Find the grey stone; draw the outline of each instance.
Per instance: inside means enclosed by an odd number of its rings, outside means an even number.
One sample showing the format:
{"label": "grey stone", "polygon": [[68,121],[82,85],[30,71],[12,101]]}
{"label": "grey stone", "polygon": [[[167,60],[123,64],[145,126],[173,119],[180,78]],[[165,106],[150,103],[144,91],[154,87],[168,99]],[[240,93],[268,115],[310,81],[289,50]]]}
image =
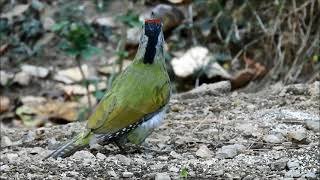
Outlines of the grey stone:
{"label": "grey stone", "polygon": [[170,156],[176,159],[180,159],[182,156],[176,152],[175,151],[171,151],[170,154]]}
{"label": "grey stone", "polygon": [[285,173],[285,177],[290,177],[297,178],[301,176],[301,174],[299,170],[290,170]]}
{"label": "grey stone", "polygon": [[43,148],[39,147],[35,147],[31,149],[30,154],[34,155],[39,154],[41,154],[45,152]]}
{"label": "grey stone", "polygon": [[169,159],[168,156],[158,156],[158,159],[163,161],[167,161]]}
{"label": "grey stone", "polygon": [[173,166],[169,168],[169,171],[173,172],[177,172],[175,173],[179,172],[179,168],[178,168],[174,166]]}
{"label": "grey stone", "polygon": [[217,176],[222,176],[224,174],[224,170],[220,169],[221,170],[214,171],[211,173]]}
{"label": "grey stone", "polygon": [[301,177],[309,179],[317,179],[317,175],[313,172],[309,172],[304,174],[301,176]]}
{"label": "grey stone", "polygon": [[26,64],[21,66],[22,72],[24,72],[28,74],[29,75],[36,77],[44,78],[48,76],[49,72],[49,70],[43,67],[41,67],[30,65],[29,65]]}
{"label": "grey stone", "polygon": [[57,149],[60,145],[56,140],[55,138],[51,138],[49,139],[48,140],[48,148],[49,150],[53,150]]}
{"label": "grey stone", "polygon": [[11,169],[10,166],[5,164],[5,165],[0,166],[0,171],[9,171]]}
{"label": "grey stone", "polygon": [[291,170],[297,169],[300,165],[298,161],[294,160],[289,160],[287,163],[287,167]]}
{"label": "grey stone", "polygon": [[285,168],[287,164],[288,160],[287,158],[283,158],[281,159],[280,159],[271,164],[271,168],[275,170],[281,170],[285,169]]}
{"label": "grey stone", "polygon": [[127,165],[127,166],[131,164],[132,160],[129,158],[121,154],[118,154],[115,156],[116,158],[121,164],[126,165]]}
{"label": "grey stone", "polygon": [[112,171],[108,171],[107,174],[113,177],[118,178],[118,176],[114,170],[110,170]]}
{"label": "grey stone", "polygon": [[320,132],[320,120],[315,120],[309,119],[305,121],[305,124],[307,128],[315,132]]}
{"label": "grey stone", "polygon": [[87,164],[95,160],[95,156],[91,153],[87,151],[81,150],[83,151],[78,151],[71,156],[70,158],[81,161],[82,162],[86,164]]}
{"label": "grey stone", "polygon": [[263,138],[264,141],[268,143],[281,143],[282,142],[282,138],[276,135],[270,134],[269,135],[265,135]]}
{"label": "grey stone", "polygon": [[7,154],[6,155],[4,159],[8,161],[6,162],[12,163],[18,160],[16,159],[19,157],[18,154],[13,153],[9,153]]}
{"label": "grey stone", "polygon": [[150,166],[150,169],[154,170],[158,170],[162,169],[165,165],[166,164],[158,163],[156,164],[154,164]]}
{"label": "grey stone", "polygon": [[287,135],[289,139],[293,139],[292,140],[300,142],[305,140],[307,136],[307,133],[305,129],[303,128],[299,128],[293,131],[288,132],[288,135]]}
{"label": "grey stone", "polygon": [[0,78],[1,76],[0,80],[0,84],[3,86],[5,86],[8,82],[10,80],[14,77],[14,75],[10,73],[8,73],[4,71],[0,70]]}
{"label": "grey stone", "polygon": [[96,156],[97,159],[102,160],[106,159],[106,155],[105,155],[101,153],[97,153]]}
{"label": "grey stone", "polygon": [[155,177],[155,180],[171,180],[170,176],[166,173],[157,173]]}
{"label": "grey stone", "polygon": [[23,143],[28,143],[34,141],[36,137],[36,133],[32,131],[29,130],[27,134],[23,135],[23,136],[21,140]]}
{"label": "grey stone", "polygon": [[315,81],[314,83],[309,86],[309,94],[312,96],[320,96],[320,81]]}
{"label": "grey stone", "polygon": [[13,82],[15,82],[23,86],[25,86],[29,84],[31,80],[31,76],[28,74],[24,72],[20,72],[16,74],[14,78]]}
{"label": "grey stone", "polygon": [[245,149],[245,146],[239,144],[236,144],[232,145],[228,145],[224,146],[218,150],[216,154],[216,158],[222,159],[227,158],[232,158],[236,156],[240,152]]}
{"label": "grey stone", "polygon": [[1,147],[5,147],[12,146],[13,143],[12,142],[9,137],[5,136],[4,135],[1,139]]}

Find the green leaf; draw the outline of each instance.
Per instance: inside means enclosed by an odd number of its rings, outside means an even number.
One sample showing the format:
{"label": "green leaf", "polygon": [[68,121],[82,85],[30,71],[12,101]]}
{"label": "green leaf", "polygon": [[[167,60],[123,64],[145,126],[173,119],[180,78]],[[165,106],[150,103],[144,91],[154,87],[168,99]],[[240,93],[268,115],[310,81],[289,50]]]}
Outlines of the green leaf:
{"label": "green leaf", "polygon": [[103,91],[99,90],[97,91],[95,91],[94,96],[95,96],[97,100],[101,100],[103,97],[105,93]]}
{"label": "green leaf", "polygon": [[135,11],[130,10],[124,15],[118,16],[117,19],[121,21],[123,23],[130,27],[142,26],[143,23],[139,20],[139,15],[134,12]]}
{"label": "green leaf", "polygon": [[67,26],[69,25],[69,21],[62,21],[59,23],[57,23],[53,25],[51,29],[53,32],[57,32],[62,30],[63,29]]}
{"label": "green leaf", "polygon": [[82,51],[81,52],[81,57],[86,60],[88,60],[92,57],[96,55],[102,54],[101,53],[101,49],[90,45],[88,45],[88,47]]}
{"label": "green leaf", "polygon": [[121,51],[116,51],[116,55],[121,59],[127,58],[129,54],[128,53],[128,52],[124,50],[119,50]]}
{"label": "green leaf", "polygon": [[184,167],[180,172],[180,177],[185,178],[187,178],[188,174],[188,172],[187,168]]}

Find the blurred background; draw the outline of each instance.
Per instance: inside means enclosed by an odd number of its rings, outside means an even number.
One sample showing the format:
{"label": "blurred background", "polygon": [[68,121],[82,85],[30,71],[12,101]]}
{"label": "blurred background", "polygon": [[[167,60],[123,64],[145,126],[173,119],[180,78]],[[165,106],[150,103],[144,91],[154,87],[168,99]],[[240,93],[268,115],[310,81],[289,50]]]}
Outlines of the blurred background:
{"label": "blurred background", "polygon": [[137,50],[142,26],[144,19],[150,17],[151,10],[163,20],[166,45],[165,59],[173,85],[173,92],[178,93],[188,91],[204,83],[213,83],[229,79],[233,91],[255,92],[277,83],[286,84],[300,83],[308,84],[320,79],[320,39],[320,0],[270,0],[266,1],[250,0],[137,0],[130,1],[94,0],[0,0],[0,36],[1,74],[0,118],[2,126],[31,128],[56,124],[63,124],[86,119],[91,110],[97,104],[118,74],[130,64]]}

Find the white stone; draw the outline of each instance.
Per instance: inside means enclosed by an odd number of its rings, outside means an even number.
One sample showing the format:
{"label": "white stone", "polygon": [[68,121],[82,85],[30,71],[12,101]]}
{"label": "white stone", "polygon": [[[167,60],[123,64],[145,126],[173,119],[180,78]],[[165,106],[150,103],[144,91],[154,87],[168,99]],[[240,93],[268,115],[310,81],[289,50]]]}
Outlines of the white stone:
{"label": "white stone", "polygon": [[112,170],[107,172],[108,174],[109,175],[113,177],[118,178],[118,176],[115,171]]}
{"label": "white stone", "polygon": [[239,154],[239,153],[245,149],[245,146],[244,146],[240,144],[235,144],[233,145],[228,145],[224,146],[217,151],[216,156],[217,158],[221,159],[228,158],[232,158]]}
{"label": "white stone", "polygon": [[6,158],[10,164],[11,163],[12,163],[16,161],[18,157],[18,154],[13,153],[10,153],[6,154]]}
{"label": "white stone", "polygon": [[288,136],[289,138],[300,142],[301,141],[305,140],[307,136],[307,133],[305,129],[303,128],[299,128],[297,129],[296,129],[292,131],[288,132]]}
{"label": "white stone", "polygon": [[106,159],[106,156],[105,155],[101,153],[97,153],[96,156],[97,159],[102,160]]}
{"label": "white stone", "polygon": [[208,158],[212,157],[213,153],[206,145],[201,145],[197,151],[196,154],[196,156],[203,158]]}
{"label": "white stone", "polygon": [[289,160],[287,163],[287,167],[291,170],[296,169],[300,166],[299,162],[298,162],[294,160]]}
{"label": "white stone", "polygon": [[3,147],[7,147],[12,145],[12,142],[9,137],[5,136],[2,136],[4,137],[1,137],[1,146]]}
{"label": "white stone", "polygon": [[0,171],[9,171],[11,169],[10,166],[5,164],[5,165],[0,166]]}
{"label": "white stone", "polygon": [[131,172],[123,172],[122,176],[126,178],[129,178],[133,176],[134,174]]}
{"label": "white stone", "polygon": [[175,173],[179,172],[179,168],[178,168],[174,166],[172,167],[171,168],[170,166],[169,171],[173,172],[177,172]]}
{"label": "white stone", "polygon": [[23,86],[25,86],[29,84],[31,80],[31,76],[28,74],[24,72],[20,72],[16,74],[13,81]]}
{"label": "white stone", "polygon": [[122,164],[129,166],[131,164],[132,160],[129,158],[121,154],[118,154],[115,156],[118,161]]}
{"label": "white stone", "polygon": [[311,130],[315,132],[320,132],[320,120],[313,120],[309,119],[311,120],[306,120],[305,123],[306,127]]}
{"label": "white stone", "polygon": [[174,73],[178,76],[183,78],[186,77],[193,75],[193,74],[201,69],[206,68],[205,73],[209,79],[210,78],[216,76],[220,76],[224,78],[229,79],[231,78],[230,74],[225,70],[216,62],[211,62],[212,58],[209,54],[209,50],[205,47],[200,46],[196,46],[186,51],[182,56],[178,58],[174,58],[171,62],[173,69]]}
{"label": "white stone", "polygon": [[4,86],[8,83],[8,81],[14,77],[14,75],[10,73],[8,73],[4,71],[1,70],[0,73],[0,83],[3,87]]}
{"label": "white stone", "polygon": [[265,135],[263,138],[264,141],[268,143],[281,143],[282,141],[282,140],[279,136],[271,134],[269,135]]}
{"label": "white stone", "polygon": [[166,173],[157,173],[155,177],[155,180],[171,180],[170,176]]}
{"label": "white stone", "polygon": [[43,78],[47,77],[49,73],[49,70],[43,67],[36,66],[24,64],[24,65],[21,66],[22,71],[32,76]]}
{"label": "white stone", "polygon": [[95,160],[95,156],[91,153],[87,151],[81,150],[83,151],[78,151],[71,156],[70,158],[78,160],[84,163],[85,164],[87,164],[93,162]]}

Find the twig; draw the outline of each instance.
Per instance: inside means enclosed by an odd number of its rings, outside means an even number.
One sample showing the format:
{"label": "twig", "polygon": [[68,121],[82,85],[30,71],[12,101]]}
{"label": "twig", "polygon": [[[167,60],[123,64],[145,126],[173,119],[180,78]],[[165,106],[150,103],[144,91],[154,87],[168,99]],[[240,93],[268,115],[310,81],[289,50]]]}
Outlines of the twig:
{"label": "twig", "polygon": [[81,74],[83,82],[85,82],[85,84],[87,95],[88,102],[89,108],[89,114],[92,110],[92,103],[90,95],[89,85],[90,84],[86,82],[86,78],[84,72],[82,68],[80,59],[80,55],[77,55],[75,58],[76,62]]}
{"label": "twig", "polygon": [[189,20],[188,18],[190,31],[191,37],[190,35],[193,44],[195,44],[193,45],[197,44],[196,38],[194,37],[193,26],[193,9],[192,4],[194,3],[190,3],[188,6],[188,16]]}
{"label": "twig", "polygon": [[[301,65],[300,62],[302,58],[303,60],[302,56],[306,50],[307,42],[309,41],[313,23],[314,16],[313,18],[314,4],[315,4],[313,0],[310,11],[311,18],[310,16],[310,23],[309,23],[307,31],[302,40],[302,41],[301,45],[296,54],[296,56],[292,65],[288,73],[285,78],[284,83],[293,82],[295,81],[297,77],[300,73],[303,64]],[[296,67],[300,65],[301,67],[299,72],[298,69],[300,69]]]}
{"label": "twig", "polygon": [[245,50],[251,46],[257,43],[264,38],[265,38],[265,35],[261,35],[260,37],[251,41],[244,46],[236,55],[231,61],[231,64],[234,64]]}

